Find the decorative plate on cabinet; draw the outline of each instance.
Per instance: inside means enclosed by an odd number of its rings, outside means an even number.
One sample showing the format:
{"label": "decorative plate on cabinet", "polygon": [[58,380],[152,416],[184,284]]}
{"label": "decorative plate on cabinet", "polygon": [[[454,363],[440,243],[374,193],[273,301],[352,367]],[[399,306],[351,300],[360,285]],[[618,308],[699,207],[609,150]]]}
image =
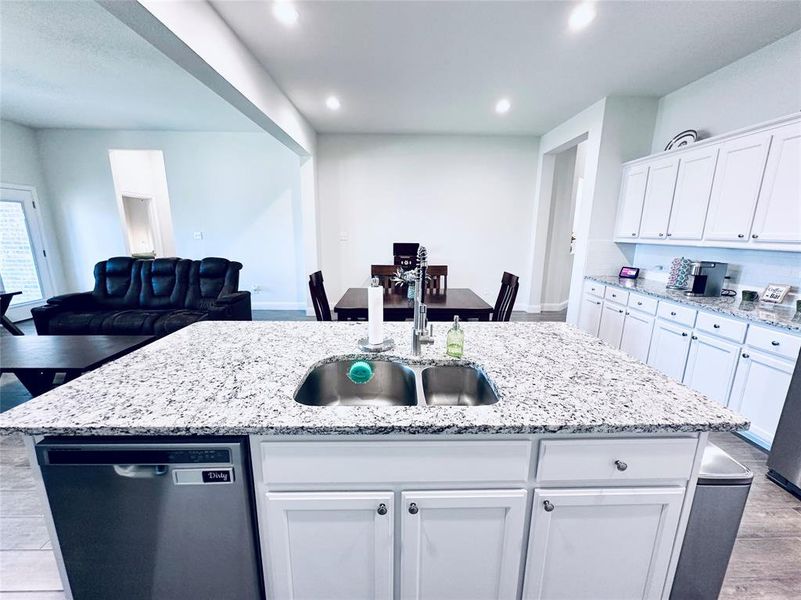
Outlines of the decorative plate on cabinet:
{"label": "decorative plate on cabinet", "polygon": [[686,130],[673,137],[664,149],[668,151],[692,144],[697,140],[698,134],[696,130]]}

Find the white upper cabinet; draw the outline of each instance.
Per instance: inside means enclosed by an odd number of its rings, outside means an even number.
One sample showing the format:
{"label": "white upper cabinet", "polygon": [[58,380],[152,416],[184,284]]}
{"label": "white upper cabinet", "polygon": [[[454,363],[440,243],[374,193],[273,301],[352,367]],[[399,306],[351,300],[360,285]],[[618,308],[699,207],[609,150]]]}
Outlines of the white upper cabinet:
{"label": "white upper cabinet", "polygon": [[718,147],[708,147],[689,152],[681,156],[667,235],[672,240],[702,240],[718,153]]}
{"label": "white upper cabinet", "polygon": [[648,166],[640,165],[624,168],[619,203],[619,211],[617,219],[616,238],[623,239],[635,239],[639,236],[640,224],[643,208],[643,203],[648,175]]}
{"label": "white upper cabinet", "polygon": [[734,139],[721,145],[714,180],[704,239],[744,243],[748,241],[755,208],[759,194],[771,138],[771,132],[762,132]]}
{"label": "white upper cabinet", "polygon": [[640,230],[640,238],[665,239],[667,235],[671,209],[676,182],[679,160],[676,155],[668,159],[651,164],[645,194]]}
{"label": "white upper cabinet", "polygon": [[401,599],[406,600],[459,600],[467,598],[479,600],[513,600],[517,596],[520,567],[523,549],[526,499],[526,490],[402,491],[401,540]]}
{"label": "white upper cabinet", "polygon": [[752,241],[756,243],[779,242],[777,243],[801,242],[801,123],[794,123],[774,131],[767,162],[764,179],[759,197],[751,235]]}

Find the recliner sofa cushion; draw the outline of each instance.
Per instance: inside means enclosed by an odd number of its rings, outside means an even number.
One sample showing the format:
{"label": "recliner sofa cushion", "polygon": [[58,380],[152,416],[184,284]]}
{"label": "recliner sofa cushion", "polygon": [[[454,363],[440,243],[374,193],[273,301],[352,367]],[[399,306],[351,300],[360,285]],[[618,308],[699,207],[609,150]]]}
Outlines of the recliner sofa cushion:
{"label": "recliner sofa cushion", "polygon": [[105,319],[110,315],[115,314],[115,311],[96,311],[92,312],[78,311],[70,311],[57,314],[49,320],[47,333],[51,335],[82,335],[103,334],[102,325]]}
{"label": "recliner sofa cushion", "polygon": [[193,262],[189,274],[189,287],[186,299],[185,308],[199,310],[208,310],[220,296],[233,293],[238,290],[239,278],[239,272],[242,267],[241,263],[221,258],[212,257]]}
{"label": "recliner sofa cushion", "polygon": [[141,279],[140,275],[142,262],[129,257],[114,257],[96,264],[94,270],[95,285],[92,294],[92,299],[95,304],[102,307],[133,307],[138,305],[141,286]]}
{"label": "recliner sofa cushion", "polygon": [[187,259],[169,258],[161,258],[152,260],[142,261],[141,272],[141,292],[139,300],[139,307],[159,309],[182,308],[185,302],[189,280],[189,272],[192,261]]}

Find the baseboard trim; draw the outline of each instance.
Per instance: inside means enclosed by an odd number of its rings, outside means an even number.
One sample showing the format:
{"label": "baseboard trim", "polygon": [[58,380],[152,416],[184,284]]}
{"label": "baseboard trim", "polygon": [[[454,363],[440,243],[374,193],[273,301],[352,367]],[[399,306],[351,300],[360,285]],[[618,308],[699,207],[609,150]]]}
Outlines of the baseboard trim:
{"label": "baseboard trim", "polygon": [[541,312],[556,312],[566,310],[568,306],[568,300],[557,303],[546,303],[541,305]]}
{"label": "baseboard trim", "polygon": [[265,301],[252,301],[251,305],[253,310],[292,310],[305,311],[307,307],[305,302],[287,302]]}

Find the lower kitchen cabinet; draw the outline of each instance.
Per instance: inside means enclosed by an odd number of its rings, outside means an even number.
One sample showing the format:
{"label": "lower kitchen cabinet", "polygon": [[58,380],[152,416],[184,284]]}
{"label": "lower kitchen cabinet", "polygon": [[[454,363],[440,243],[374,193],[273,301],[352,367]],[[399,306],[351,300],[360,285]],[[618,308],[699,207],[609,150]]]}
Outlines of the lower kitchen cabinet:
{"label": "lower kitchen cabinet", "polygon": [[724,341],[695,331],[691,337],[689,354],[683,380],[684,384],[725,406],[727,405],[732,383],[737,365],[740,349],[739,345]]}
{"label": "lower kitchen cabinet", "polygon": [[647,361],[655,318],[651,315],[634,310],[629,310],[626,314],[625,321],[623,327],[620,345],[620,349],[642,362]]}
{"label": "lower kitchen cabinet", "polygon": [[657,319],[655,324],[647,363],[677,381],[682,381],[687,361],[691,339],[689,328],[666,321]]}
{"label": "lower kitchen cabinet", "polygon": [[685,490],[680,487],[660,488],[609,488],[536,490],[534,494],[523,598],[527,600],[543,599],[602,600],[652,599],[661,597],[666,577]]}
{"label": "lower kitchen cabinet", "polygon": [[790,383],[795,365],[792,361],[744,348],[739,358],[736,374],[729,401],[729,408],[746,416],[752,421],[749,433],[758,437],[768,448],[772,443]]}
{"label": "lower kitchen cabinet", "polygon": [[598,297],[588,294],[583,297],[578,324],[579,328],[597,337],[601,320],[602,302]]}
{"label": "lower kitchen cabinet", "polygon": [[388,599],[393,598],[394,522],[393,492],[328,492],[300,493],[281,493],[268,493],[264,504],[266,519],[261,536],[266,542],[267,583],[270,597],[285,600],[312,599],[324,598],[329,600]]}
{"label": "lower kitchen cabinet", "polygon": [[611,346],[619,349],[625,317],[625,307],[612,302],[606,301],[603,305],[602,315],[598,332],[598,336]]}
{"label": "lower kitchen cabinet", "polygon": [[401,598],[411,600],[514,599],[517,593],[524,535],[526,490],[507,490],[411,491],[402,493],[401,534]]}

